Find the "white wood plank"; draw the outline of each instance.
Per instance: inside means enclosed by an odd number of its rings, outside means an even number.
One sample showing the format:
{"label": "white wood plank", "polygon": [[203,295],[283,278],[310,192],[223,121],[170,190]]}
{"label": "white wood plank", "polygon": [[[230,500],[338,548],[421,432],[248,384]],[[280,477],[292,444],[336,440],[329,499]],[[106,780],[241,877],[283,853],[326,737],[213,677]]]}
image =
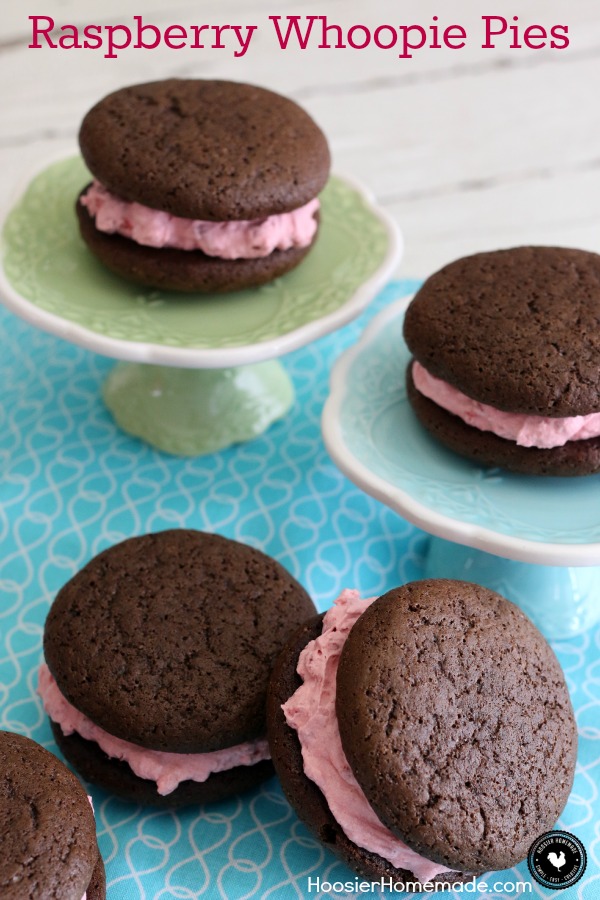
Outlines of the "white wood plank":
{"label": "white wood plank", "polygon": [[[267,0],[211,0],[200,5],[190,0],[170,7],[164,0],[144,0],[144,19],[163,27],[170,22],[261,22],[261,29],[246,57],[234,61],[228,51],[125,51],[114,61],[89,51],[27,50],[28,14],[41,11],[28,2],[3,4],[0,46],[0,82],[5,85],[0,143],[0,206],[5,206],[15,183],[31,165],[74,145],[79,121],[89,106],[109,91],[124,84],[171,75],[238,78],[274,87],[299,99],[320,122],[330,138],[337,168],[363,179],[398,218],[406,234],[408,249],[405,271],[417,276],[431,270],[431,260],[446,261],[455,253],[523,240],[596,245],[596,212],[600,199],[600,110],[596,98],[600,61],[600,22],[595,1],[581,0],[569,7],[554,0],[531,0],[518,12],[523,23],[568,21],[573,45],[565,52],[499,50],[483,51],[474,39],[461,51],[422,51],[409,61],[383,51],[279,51],[270,29],[262,27],[274,6]],[[380,0],[366,8],[362,0],[279,0],[277,13],[325,14],[340,24],[427,21],[440,5],[429,0]],[[130,0],[81,3],[74,0],[49,0],[42,8],[60,22],[125,21],[140,9]],[[478,0],[461,0],[439,18],[465,23],[475,35],[482,11]]]}
{"label": "white wood plank", "polygon": [[598,204],[600,197],[600,168],[563,173],[559,178],[536,177],[476,190],[449,193],[442,197],[433,196],[385,204],[385,208],[401,223],[406,240],[406,253],[398,271],[401,276],[419,278],[427,276],[454,259],[472,253],[506,247],[533,244],[578,247],[600,253],[600,234]]}

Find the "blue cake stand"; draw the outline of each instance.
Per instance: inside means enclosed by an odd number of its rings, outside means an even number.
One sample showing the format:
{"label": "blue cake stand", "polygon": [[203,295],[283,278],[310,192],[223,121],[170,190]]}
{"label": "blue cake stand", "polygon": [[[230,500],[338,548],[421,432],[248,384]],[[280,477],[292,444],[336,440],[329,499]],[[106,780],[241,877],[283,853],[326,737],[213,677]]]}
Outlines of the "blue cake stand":
{"label": "blue cake stand", "polygon": [[357,345],[345,352],[335,365],[331,378],[331,391],[323,412],[323,435],[328,450],[336,465],[358,486],[431,535],[425,567],[426,576],[465,579],[492,588],[520,605],[549,639],[576,635],[600,621],[600,475],[578,478],[538,478],[511,474],[499,469],[482,468],[446,450],[432,439],[417,421],[408,402],[405,387],[405,372],[410,356],[402,336],[403,315],[410,298],[403,298],[388,307],[369,324]]}

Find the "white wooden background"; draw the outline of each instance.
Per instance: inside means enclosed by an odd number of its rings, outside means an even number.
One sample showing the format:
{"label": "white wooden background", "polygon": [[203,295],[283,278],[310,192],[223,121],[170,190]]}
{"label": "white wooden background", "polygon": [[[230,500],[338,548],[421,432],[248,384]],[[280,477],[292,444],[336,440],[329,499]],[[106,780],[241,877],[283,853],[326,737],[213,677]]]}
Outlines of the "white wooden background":
{"label": "white wooden background", "polygon": [[[420,278],[454,257],[479,250],[525,243],[552,243],[600,250],[600,16],[596,0],[532,0],[510,4],[503,0],[371,0],[174,0],[43,0],[3,0],[0,9],[0,92],[2,111],[0,134],[0,208],[5,209],[15,185],[32,166],[73,147],[81,116],[99,97],[124,84],[170,76],[227,77],[272,87],[297,99],[315,116],[330,138],[336,169],[364,180],[401,225],[408,245],[400,273]],[[116,60],[104,59],[101,51],[28,49],[31,31],[27,16],[51,15],[58,23],[130,23],[134,13],[157,25],[219,23],[260,25],[247,56],[237,59],[227,50],[124,50]],[[461,51],[419,51],[412,60],[399,60],[393,51],[310,50],[280,52],[267,18],[269,14],[326,14],[339,24],[428,23],[434,13],[445,23],[463,23],[472,34],[471,43]],[[518,15],[522,23],[569,24],[571,47],[562,51],[509,50],[507,41],[496,51],[480,49],[481,14]]]}

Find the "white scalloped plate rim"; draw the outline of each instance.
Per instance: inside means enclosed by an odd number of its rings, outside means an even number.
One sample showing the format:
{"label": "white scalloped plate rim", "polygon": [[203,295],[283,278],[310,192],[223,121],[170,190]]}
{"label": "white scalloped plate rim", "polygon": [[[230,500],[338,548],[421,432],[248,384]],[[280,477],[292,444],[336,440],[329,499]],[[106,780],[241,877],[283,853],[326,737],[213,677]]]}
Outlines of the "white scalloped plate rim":
{"label": "white scalloped plate rim", "polygon": [[368,325],[356,344],[344,352],[335,363],[330,376],[330,393],[325,403],[322,415],[322,430],[325,446],[333,461],[343,474],[364,491],[392,509],[408,521],[432,535],[512,560],[551,566],[600,566],[600,543],[585,543],[577,544],[541,542],[494,531],[489,528],[455,519],[432,509],[413,497],[410,493],[376,474],[348,448],[344,441],[342,429],[342,409],[346,395],[347,376],[355,362],[374,341],[386,326],[405,311],[412,297],[408,296],[394,302],[377,315]]}
{"label": "white scalloped plate rim", "polygon": [[[16,315],[35,327],[93,352],[119,360],[180,368],[225,368],[256,363],[282,356],[342,327],[362,313],[394,272],[401,260],[404,248],[403,236],[397,222],[377,204],[371,191],[355,178],[335,172],[335,176],[343,181],[360,195],[368,209],[384,225],[388,238],[387,254],[378,269],[336,310],[286,333],[262,342],[227,348],[181,348],[148,342],[140,342],[108,337],[41,308],[20,294],[10,283],[6,277],[3,264],[0,264],[0,303]],[[24,194],[33,179],[51,165],[77,155],[79,151],[75,147],[70,153],[64,151],[37,164],[20,182],[0,219],[0,235],[3,235],[7,218]],[[4,239],[0,254],[4,257]]]}

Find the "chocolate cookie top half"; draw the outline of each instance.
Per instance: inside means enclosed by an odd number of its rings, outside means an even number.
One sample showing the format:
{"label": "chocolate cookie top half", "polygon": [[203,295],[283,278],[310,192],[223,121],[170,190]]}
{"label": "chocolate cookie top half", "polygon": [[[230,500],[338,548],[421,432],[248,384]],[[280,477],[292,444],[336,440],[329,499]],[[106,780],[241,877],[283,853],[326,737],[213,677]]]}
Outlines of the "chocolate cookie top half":
{"label": "chocolate cookie top half", "polygon": [[105,97],[87,113],[80,128],[79,143],[86,163],[98,180],[119,197],[186,218],[220,221],[253,219],[289,211],[307,203],[323,189],[329,173],[330,157],[326,138],[311,117],[293,101],[267,90],[237,82],[171,79],[123,88]]}
{"label": "chocolate cookie top half", "polygon": [[451,263],[429,278],[418,292],[407,311],[404,327],[405,340],[417,360],[433,375],[446,381],[472,398],[505,411],[555,417],[582,415],[600,411],[600,255],[579,250],[539,247],[525,247],[473,255]]}
{"label": "chocolate cookie top half", "polygon": [[341,656],[337,682],[337,713],[343,747],[353,772],[379,818],[415,851],[450,868],[476,873],[506,868],[525,858],[533,840],[554,825],[565,804],[572,785],[577,749],[577,732],[569,696],[558,661],[540,633],[518,608],[493,592],[473,584],[447,580],[424,580],[390,591],[367,609],[350,632]]}
{"label": "chocolate cookie top half", "polygon": [[259,551],[219,536],[185,529],[162,532],[129,539],[99,554],[62,588],[50,610],[45,627],[44,650],[47,663],[65,697],[95,723],[113,735],[151,749],[190,753],[216,750],[250,740],[264,733],[266,689],[273,660],[291,632],[316,612],[306,592],[282,566]]}
{"label": "chocolate cookie top half", "polygon": [[2,848],[0,855],[0,897],[8,900],[80,900],[88,887],[98,858],[94,816],[82,785],[55,756],[28,738],[6,732],[0,732],[0,840]]}

